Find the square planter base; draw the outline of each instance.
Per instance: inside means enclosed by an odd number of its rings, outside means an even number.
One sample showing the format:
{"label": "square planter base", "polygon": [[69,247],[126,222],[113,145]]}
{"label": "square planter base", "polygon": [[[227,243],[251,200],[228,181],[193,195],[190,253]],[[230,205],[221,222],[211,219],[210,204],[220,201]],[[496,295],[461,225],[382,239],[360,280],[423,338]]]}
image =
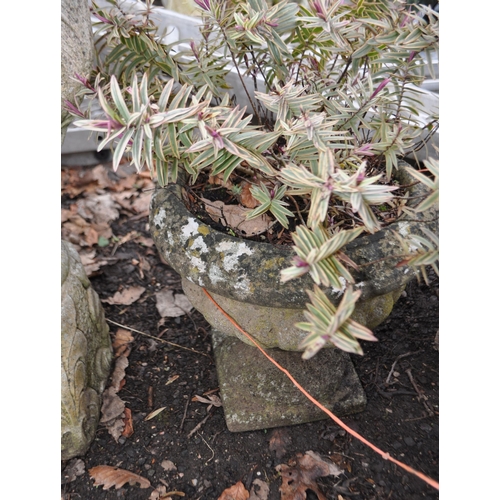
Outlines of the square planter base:
{"label": "square planter base", "polygon": [[[306,398],[291,381],[256,348],[246,344],[234,337],[229,337],[212,329],[212,338],[221,398],[228,429],[233,432],[239,432],[299,424],[329,418],[326,414]],[[330,348],[319,351],[312,359],[306,361],[301,358],[302,352],[285,351],[278,349],[269,349],[265,351],[282,366],[315,398],[339,417],[345,415],[364,411],[366,404],[366,397],[349,355],[336,349]]]}

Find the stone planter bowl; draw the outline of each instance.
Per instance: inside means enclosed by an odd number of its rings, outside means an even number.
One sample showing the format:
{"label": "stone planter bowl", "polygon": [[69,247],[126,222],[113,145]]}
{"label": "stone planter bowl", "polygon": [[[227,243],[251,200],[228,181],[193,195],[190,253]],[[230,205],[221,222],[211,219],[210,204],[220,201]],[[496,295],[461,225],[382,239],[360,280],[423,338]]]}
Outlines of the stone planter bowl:
{"label": "stone planter bowl", "polygon": [[[280,282],[280,270],[290,266],[294,252],[292,247],[279,246],[241,239],[218,231],[205,224],[189,213],[183,202],[180,185],[172,185],[156,190],[152,198],[150,214],[150,228],[155,243],[163,258],[183,277],[182,286],[190,301],[216,330],[249,343],[247,339],[224,317],[204,294],[202,287],[206,288],[222,308],[265,347],[295,351],[307,333],[292,326],[303,319],[303,313],[308,297],[305,290],[313,287],[313,280],[308,275],[285,283]],[[415,277],[415,272],[407,267],[395,267],[404,251],[396,235],[421,234],[422,224],[434,231],[438,230],[435,212],[417,215],[411,220],[406,216],[376,233],[360,237],[343,248],[345,252],[357,265],[372,264],[361,267],[359,272],[352,273],[362,293],[352,318],[372,330],[387,318],[408,281]],[[413,184],[415,180],[406,170],[410,166],[401,161],[398,171],[400,184]],[[416,206],[423,198],[414,198],[427,192],[424,186],[417,184],[411,188],[409,206]],[[334,303],[340,302],[343,290],[323,289]]]}
{"label": "stone planter bowl", "polygon": [[[363,411],[366,405],[366,397],[349,355],[337,349],[322,349],[311,360],[303,361],[298,347],[306,334],[293,325],[302,320],[307,297],[306,290],[314,286],[308,275],[286,283],[280,283],[280,271],[290,265],[294,252],[292,248],[236,238],[207,226],[189,212],[182,201],[181,186],[173,185],[155,191],[151,202],[150,229],[157,248],[165,260],[181,275],[183,289],[195,308],[203,314],[212,327],[212,340],[220,392],[227,426],[230,431],[236,432],[298,424],[326,418],[325,414],[298,391],[294,384],[259,352],[251,342],[234,327],[204,293],[203,288],[209,291],[218,304],[264,347],[269,355],[282,366],[315,398],[337,415],[341,416]],[[352,318],[373,329],[388,316],[408,281],[416,276],[410,268],[396,268],[403,250],[395,233],[404,236],[410,233],[419,233],[422,223],[434,231],[437,227],[436,214],[431,213],[414,221],[401,219],[373,235],[360,237],[344,248],[345,253],[359,265],[366,264],[353,276],[362,293]],[[406,170],[410,166],[401,162],[399,170],[401,184],[413,184],[414,180]],[[343,290],[324,290],[335,303],[341,300]],[[424,194],[423,186],[415,185],[410,192],[411,198]],[[415,205],[421,201],[415,197]]]}

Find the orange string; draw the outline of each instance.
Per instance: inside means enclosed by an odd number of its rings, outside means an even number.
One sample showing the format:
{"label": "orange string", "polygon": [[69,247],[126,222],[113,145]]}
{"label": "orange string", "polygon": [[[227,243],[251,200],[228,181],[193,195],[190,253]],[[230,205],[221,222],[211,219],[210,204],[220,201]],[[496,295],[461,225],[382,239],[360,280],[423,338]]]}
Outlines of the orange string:
{"label": "orange string", "polygon": [[287,376],[296,387],[314,404],[324,412],[335,422],[346,431],[379,454],[385,459],[390,461],[396,464],[408,472],[415,475],[439,491],[439,483],[420,472],[395,459],[388,453],[381,450],[355,431],[350,428],[341,420],[306,391],[294,378],[291,374],[264,351],[253,338],[253,337],[240,327],[238,323],[225,311],[224,311],[205,288],[202,289],[211,301],[233,325],[253,343],[265,357]]}

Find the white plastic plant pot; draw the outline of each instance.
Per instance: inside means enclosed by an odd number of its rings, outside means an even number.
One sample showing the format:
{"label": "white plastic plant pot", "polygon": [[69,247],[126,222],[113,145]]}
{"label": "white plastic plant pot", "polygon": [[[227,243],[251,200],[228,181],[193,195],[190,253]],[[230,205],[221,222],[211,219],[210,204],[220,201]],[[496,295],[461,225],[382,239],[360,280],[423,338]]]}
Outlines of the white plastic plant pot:
{"label": "white plastic plant pot", "polygon": [[[173,44],[179,40],[178,50],[189,48],[187,40],[197,41],[201,39],[200,28],[202,24],[201,18],[184,15],[161,7],[155,7],[149,14],[150,18],[158,28],[158,34],[165,44]],[[436,111],[440,97],[433,90],[439,87],[437,54],[432,54],[432,72],[426,66],[424,70],[426,78],[421,88],[423,99],[424,109],[419,112],[418,120],[426,124],[426,118]],[[97,153],[98,143],[103,139],[88,131],[71,126],[67,130],[66,138],[62,146],[62,154],[67,155],[74,153],[92,152]],[[230,70],[226,77],[227,84],[232,89],[231,93],[237,103],[251,112],[253,106],[242,84],[242,78],[247,89],[253,93],[255,84],[253,79],[238,72],[237,68],[228,63]],[[439,136],[436,132],[421,149],[410,157],[416,156],[419,161],[426,160],[431,152],[435,156],[435,148],[439,143]],[[145,4],[136,0],[123,0],[120,4],[120,8],[124,11],[140,15],[147,10]],[[94,0],[101,9],[111,9],[115,7],[106,0]],[[265,87],[263,78],[257,76],[257,91],[265,92]],[[99,107],[97,103],[92,111],[99,114]],[[421,139],[426,139],[427,132],[423,132]],[[175,45],[172,50],[177,50]],[[93,2],[89,0],[89,6]]]}

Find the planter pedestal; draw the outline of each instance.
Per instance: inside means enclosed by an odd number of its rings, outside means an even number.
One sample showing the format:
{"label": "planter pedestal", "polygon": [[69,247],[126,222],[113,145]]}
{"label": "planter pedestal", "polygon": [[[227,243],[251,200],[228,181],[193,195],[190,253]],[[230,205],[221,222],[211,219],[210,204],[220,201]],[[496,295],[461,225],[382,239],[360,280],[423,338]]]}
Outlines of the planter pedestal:
{"label": "planter pedestal", "polygon": [[[220,392],[227,426],[230,431],[237,432],[299,424],[327,418],[326,414],[305,397],[283,372],[276,367],[257,349],[233,337],[229,337],[216,330],[211,330]],[[348,354],[335,349],[324,349],[317,354],[312,361],[305,361],[300,358],[302,353],[277,349],[266,349],[267,353],[289,372],[312,396],[338,416],[363,411],[366,405],[366,397]]]}

